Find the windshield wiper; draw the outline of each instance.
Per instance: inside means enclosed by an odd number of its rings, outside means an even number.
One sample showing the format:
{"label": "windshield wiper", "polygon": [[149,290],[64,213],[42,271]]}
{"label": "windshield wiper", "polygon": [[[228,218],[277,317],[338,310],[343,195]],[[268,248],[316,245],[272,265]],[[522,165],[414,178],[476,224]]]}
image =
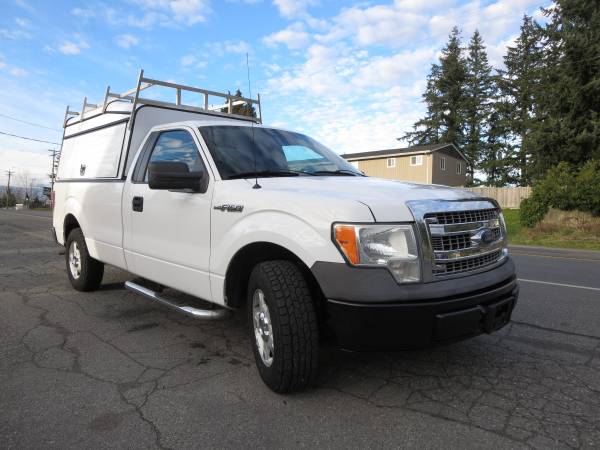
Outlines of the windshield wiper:
{"label": "windshield wiper", "polygon": [[363,176],[365,175],[346,169],[338,169],[336,170],[322,170],[311,172],[314,174],[332,175],[343,176]]}
{"label": "windshield wiper", "polygon": [[301,174],[306,173],[304,172],[288,170],[263,170],[261,171],[252,171],[237,173],[229,176],[227,179],[249,178],[258,177],[262,177],[260,178],[269,177],[297,176]]}

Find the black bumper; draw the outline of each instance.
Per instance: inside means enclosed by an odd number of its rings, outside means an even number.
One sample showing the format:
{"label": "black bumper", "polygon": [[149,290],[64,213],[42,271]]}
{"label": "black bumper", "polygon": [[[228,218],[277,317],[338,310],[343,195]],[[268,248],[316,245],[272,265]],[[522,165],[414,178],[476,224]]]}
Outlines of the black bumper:
{"label": "black bumper", "polygon": [[[483,333],[490,333],[501,328],[509,322],[518,297],[518,287],[512,261],[508,260],[504,265],[482,274],[441,282],[401,286],[395,283],[396,301],[390,301],[391,291],[380,296],[386,300],[375,301],[370,297],[361,301],[342,299],[328,299],[326,309],[327,324],[336,342],[340,347],[352,350],[406,350],[424,348],[465,339]],[[348,279],[346,283],[353,286],[357,279]],[[381,295],[381,285],[374,289]]]}

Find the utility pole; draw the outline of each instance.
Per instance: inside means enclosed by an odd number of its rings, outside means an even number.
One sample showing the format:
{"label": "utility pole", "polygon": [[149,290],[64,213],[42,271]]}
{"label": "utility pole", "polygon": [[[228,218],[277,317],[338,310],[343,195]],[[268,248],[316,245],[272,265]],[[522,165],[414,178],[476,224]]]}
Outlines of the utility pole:
{"label": "utility pole", "polygon": [[60,152],[55,149],[50,149],[48,150],[51,154],[52,158],[51,175],[50,173],[51,185],[51,190],[53,190],[55,178],[56,178],[57,159],[57,155],[58,157]]}
{"label": "utility pole", "polygon": [[6,197],[6,209],[8,209],[10,196],[10,183],[11,177],[14,173],[14,172],[9,170],[5,172],[8,176],[7,188]]}
{"label": "utility pole", "polygon": [[51,192],[50,196],[51,202],[51,208],[53,209],[54,205],[52,196],[54,191],[54,185],[56,176],[57,164],[58,162],[56,158],[60,156],[60,152],[55,149],[50,149],[48,150],[51,154],[52,158],[52,164],[50,176],[51,182]]}

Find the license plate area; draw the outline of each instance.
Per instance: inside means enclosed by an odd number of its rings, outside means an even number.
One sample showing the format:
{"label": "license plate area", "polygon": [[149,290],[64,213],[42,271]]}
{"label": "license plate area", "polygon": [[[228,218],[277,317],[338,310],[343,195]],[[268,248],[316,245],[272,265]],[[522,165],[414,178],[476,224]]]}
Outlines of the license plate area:
{"label": "license plate area", "polygon": [[476,335],[483,332],[490,333],[501,328],[509,322],[514,304],[514,297],[510,297],[489,305],[480,305],[467,309],[440,314],[436,314],[434,326],[434,340],[440,342],[458,339]]}

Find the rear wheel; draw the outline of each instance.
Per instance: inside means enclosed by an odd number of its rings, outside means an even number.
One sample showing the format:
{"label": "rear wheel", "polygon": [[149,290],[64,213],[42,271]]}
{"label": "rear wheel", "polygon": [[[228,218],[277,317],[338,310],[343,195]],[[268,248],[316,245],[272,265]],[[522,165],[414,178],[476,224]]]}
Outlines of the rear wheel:
{"label": "rear wheel", "polygon": [[104,269],[104,264],[90,256],[86,245],[84,236],[80,228],[76,228],[69,233],[66,243],[66,263],[68,276],[72,285],[76,290],[83,291],[92,291],[97,289],[100,285],[103,277]]}
{"label": "rear wheel", "polygon": [[299,268],[291,261],[277,260],[260,263],[253,270],[249,280],[247,301],[250,332],[256,363],[262,379],[274,392],[283,393],[300,390],[310,384],[316,376],[318,360],[318,330],[314,304],[307,283]]}

